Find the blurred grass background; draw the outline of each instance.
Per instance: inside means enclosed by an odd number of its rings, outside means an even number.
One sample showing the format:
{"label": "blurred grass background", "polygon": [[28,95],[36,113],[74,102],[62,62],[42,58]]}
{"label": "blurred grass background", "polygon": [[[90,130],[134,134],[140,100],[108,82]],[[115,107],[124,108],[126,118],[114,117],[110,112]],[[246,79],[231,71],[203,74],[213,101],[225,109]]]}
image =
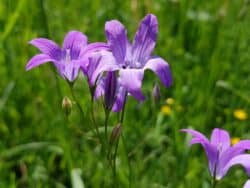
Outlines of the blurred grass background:
{"label": "blurred grass background", "polygon": [[[173,73],[174,83],[170,89],[161,88],[162,94],[160,104],[154,105],[151,95],[153,83],[159,81],[151,72],[147,72],[143,85],[143,89],[148,99],[143,103],[139,104],[130,96],[125,117],[125,125],[123,129],[123,134],[129,154],[127,159],[124,148],[124,144],[120,142],[117,166],[120,187],[129,187],[129,179],[133,180],[130,187],[160,188],[164,187],[173,188],[202,188],[210,187],[210,178],[207,168],[207,161],[201,147],[196,146],[191,149],[187,146],[187,138],[185,134],[179,132],[179,128],[192,127],[209,136],[213,127],[219,127],[228,130],[233,137],[250,138],[249,120],[246,115],[250,112],[250,29],[249,0],[213,0],[209,1],[191,0],[147,0],[143,1],[135,0],[128,1],[88,0],[84,1],[70,0],[0,0],[0,166],[0,187],[72,187],[75,178],[80,178],[84,183],[86,187],[111,187],[112,177],[104,163],[105,157],[99,155],[100,147],[96,140],[90,139],[86,128],[91,123],[87,117],[82,125],[77,109],[75,104],[69,120],[65,119],[61,106],[63,96],[71,97],[67,84],[53,70],[52,66],[47,64],[28,72],[25,71],[25,63],[38,51],[27,42],[36,37],[47,37],[61,44],[64,36],[70,30],[75,29],[83,32],[88,35],[90,42],[99,41],[105,41],[104,28],[105,21],[112,19],[119,19],[127,28],[129,38],[132,40],[140,20],[148,13],[153,13],[157,16],[159,23],[159,34],[156,48],[154,54],[161,56],[169,62]],[[242,168],[235,166],[218,186],[222,188],[230,188],[241,187],[247,178]],[[86,81],[80,76],[75,86],[76,91],[86,114],[89,114],[90,101]],[[100,103],[95,106],[99,124],[104,119]],[[117,121],[117,115],[113,114],[109,126],[114,126]],[[243,115],[239,117],[233,114],[238,108]],[[133,170],[129,176],[128,159],[129,159]]]}

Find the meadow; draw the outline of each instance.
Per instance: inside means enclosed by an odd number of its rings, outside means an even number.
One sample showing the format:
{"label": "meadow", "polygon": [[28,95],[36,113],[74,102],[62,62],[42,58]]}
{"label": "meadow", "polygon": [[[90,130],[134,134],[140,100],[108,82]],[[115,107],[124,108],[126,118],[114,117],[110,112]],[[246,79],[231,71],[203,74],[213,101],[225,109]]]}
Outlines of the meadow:
{"label": "meadow", "polygon": [[[211,179],[207,165],[207,158],[201,146],[197,145],[189,147],[188,142],[191,137],[179,130],[185,128],[191,128],[199,131],[210,137],[213,128],[222,128],[229,132],[233,140],[250,139],[250,123],[249,119],[250,107],[250,28],[249,0],[212,0],[208,1],[192,0],[130,0],[118,1],[98,0],[0,0],[0,169],[0,187],[41,188],[45,187],[72,188],[94,187],[177,188],[211,188]],[[143,83],[143,92],[147,99],[143,102],[138,102],[132,96],[128,96],[121,139],[119,144],[116,162],[116,178],[114,186],[114,178],[102,150],[100,142],[90,130],[93,123],[90,118],[91,100],[86,79],[80,74],[74,86],[75,94],[85,114],[80,114],[66,81],[61,78],[50,62],[30,71],[25,71],[25,66],[30,58],[38,53],[37,49],[27,43],[34,38],[41,37],[52,39],[61,45],[65,34],[71,30],[78,30],[86,34],[90,42],[99,41],[106,42],[104,27],[106,21],[116,19],[123,23],[127,28],[128,38],[132,41],[141,19],[148,13],[156,14],[159,24],[159,33],[154,53],[164,58],[169,63],[173,77],[173,85],[166,89],[152,71],[146,71]],[[216,187],[225,188],[242,187],[248,178],[242,166],[234,166]],[[94,114],[101,133],[105,130],[102,124],[105,118],[101,99],[94,104]],[[70,115],[66,117],[62,108],[62,100],[66,95],[73,103]],[[161,92],[160,101],[155,101],[151,91],[155,83],[159,84]],[[111,113],[108,130],[117,125],[119,113]]]}

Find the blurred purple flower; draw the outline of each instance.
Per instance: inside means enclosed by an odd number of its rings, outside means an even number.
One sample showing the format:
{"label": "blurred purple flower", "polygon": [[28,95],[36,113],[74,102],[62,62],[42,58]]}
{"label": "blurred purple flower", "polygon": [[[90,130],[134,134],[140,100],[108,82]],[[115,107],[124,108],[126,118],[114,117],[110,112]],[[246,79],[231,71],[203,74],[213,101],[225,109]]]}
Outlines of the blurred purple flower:
{"label": "blurred purple flower", "polygon": [[[130,44],[127,38],[126,31],[125,27],[117,20],[113,20],[106,22],[105,27],[106,36],[111,50],[115,59],[114,68],[119,71],[119,75],[120,85],[122,91],[124,90],[139,100],[144,100],[144,97],[141,91],[142,80],[146,69],[149,69],[156,73],[165,87],[169,87],[172,83],[172,78],[169,66],[166,61],[159,57],[150,56],[155,46],[156,41],[158,32],[158,25],[157,18],[151,14],[147,14],[142,21],[136,34],[134,40],[132,44]],[[120,96],[124,99],[125,94]]]}
{"label": "blurred purple flower", "polygon": [[88,64],[89,59],[89,55],[93,52],[101,50],[105,50],[108,49],[107,44],[98,42],[97,43],[87,44],[87,37],[79,31],[71,31],[65,36],[63,44],[62,49],[54,42],[48,39],[44,38],[37,38],[30,41],[29,43],[34,46],[38,48],[41,52],[40,54],[36,55],[30,59],[26,66],[26,70],[29,70],[44,63],[48,62],[52,62],[55,66],[62,77],[67,79],[68,81],[73,82],[78,75],[79,70],[80,66],[84,64]]}
{"label": "blurred purple flower", "polygon": [[243,188],[250,188],[250,180],[247,180],[246,183],[245,183]]}
{"label": "blurred purple flower", "polygon": [[181,131],[189,133],[193,137],[190,142],[190,145],[197,144],[197,143],[201,144],[205,151],[208,159],[210,173],[212,177],[214,177],[218,180],[222,179],[227,173],[230,168],[235,165],[239,164],[243,166],[246,170],[247,174],[250,175],[250,154],[243,154],[245,151],[250,149],[250,140],[243,140],[232,146],[230,146],[231,141],[229,135],[227,131],[221,129],[215,128],[212,133],[210,141],[201,133],[191,129],[182,129]]}

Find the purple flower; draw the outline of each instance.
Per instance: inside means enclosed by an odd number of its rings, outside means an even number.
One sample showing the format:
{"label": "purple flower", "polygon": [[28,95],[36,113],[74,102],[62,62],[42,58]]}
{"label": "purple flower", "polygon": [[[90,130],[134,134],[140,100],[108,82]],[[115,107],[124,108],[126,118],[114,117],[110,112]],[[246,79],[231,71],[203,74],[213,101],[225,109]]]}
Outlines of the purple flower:
{"label": "purple flower", "polygon": [[[107,74],[101,77],[97,81],[95,93],[95,99],[100,98],[98,97],[104,96],[104,102],[106,106],[107,107],[113,111],[115,112],[119,112],[122,108],[123,107],[125,98],[126,92],[125,88],[120,86],[120,80],[117,76],[115,72],[116,71],[108,71]],[[112,78],[111,76],[110,74],[112,74]],[[112,81],[112,85],[111,83]]]}
{"label": "purple flower", "polygon": [[40,54],[36,55],[30,59],[26,66],[26,70],[29,70],[35,67],[50,61],[54,64],[61,76],[71,82],[75,80],[78,74],[80,66],[88,63],[90,54],[93,52],[100,50],[105,50],[109,48],[105,43],[101,43],[97,42],[98,43],[87,44],[87,37],[79,31],[71,31],[65,36],[62,48],[61,48],[54,42],[48,39],[44,38],[37,38],[30,41],[29,43],[38,48],[41,52]]}
{"label": "purple flower", "polygon": [[232,146],[230,144],[231,142],[230,137],[227,131],[221,129],[215,128],[212,133],[210,141],[201,133],[191,129],[182,129],[181,131],[189,133],[193,137],[190,142],[190,145],[197,144],[197,143],[201,144],[205,151],[208,159],[210,173],[212,177],[214,177],[218,180],[222,179],[226,174],[230,168],[234,165],[241,164],[245,169],[249,176],[250,174],[250,154],[243,154],[246,150],[250,149],[250,140],[243,140]]}
{"label": "purple flower", "polygon": [[250,188],[250,180],[247,180],[246,183],[245,183],[243,188]]}
{"label": "purple flower", "polygon": [[[127,38],[126,31],[125,27],[117,20],[113,20],[106,22],[105,27],[106,36],[111,50],[115,59],[115,64],[114,62],[113,69],[119,70],[119,78],[118,91],[121,91],[118,94],[120,98],[115,105],[122,105],[125,97],[125,93],[127,92],[139,100],[144,100],[144,96],[141,91],[142,80],[146,69],[149,69],[156,73],[165,87],[169,87],[172,83],[172,78],[169,66],[166,61],[159,57],[153,57],[151,54],[155,46],[156,41],[158,32],[158,24],[157,19],[153,14],[148,14],[142,21],[136,34],[134,40],[132,44],[130,44]],[[122,107],[118,106],[118,111]]]}
{"label": "purple flower", "polygon": [[115,101],[116,96],[117,82],[116,72],[113,71],[113,72],[110,71],[108,72],[107,73],[104,85],[104,103],[105,107],[107,110],[111,110]]}

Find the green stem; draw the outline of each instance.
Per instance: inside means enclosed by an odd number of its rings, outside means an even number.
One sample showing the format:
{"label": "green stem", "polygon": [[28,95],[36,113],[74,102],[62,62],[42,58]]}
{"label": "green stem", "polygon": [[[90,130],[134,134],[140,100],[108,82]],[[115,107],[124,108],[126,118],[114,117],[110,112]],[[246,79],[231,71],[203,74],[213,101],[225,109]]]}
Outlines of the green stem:
{"label": "green stem", "polygon": [[107,134],[108,123],[110,112],[109,110],[105,110],[105,125],[104,123],[105,127],[105,133],[106,145],[108,145],[108,132]]}
{"label": "green stem", "polygon": [[217,181],[215,177],[215,175],[212,180],[212,188],[216,188],[217,182]]}
{"label": "green stem", "polygon": [[127,92],[126,92],[124,100],[124,105],[122,111],[120,122],[121,125],[123,125],[124,116],[125,112],[125,110],[127,99]]}
{"label": "green stem", "polygon": [[113,170],[112,168],[113,174],[113,178],[114,182],[113,183],[113,187],[115,188],[119,187],[119,184],[117,183],[116,168],[116,159],[118,148],[119,143],[119,139],[118,138],[116,145],[115,144],[115,149],[113,157]]}
{"label": "green stem", "polygon": [[[117,180],[116,173],[116,159],[117,153],[119,142],[119,138],[118,138],[115,148],[114,154],[113,156],[113,160],[112,158],[113,162],[113,173],[114,183],[116,186],[116,187],[119,185],[116,185]],[[124,103],[121,114],[120,123],[121,126],[123,126],[124,117],[126,104],[127,98],[127,91],[125,95]]]}
{"label": "green stem", "polygon": [[121,136],[122,140],[124,147],[124,148],[126,155],[129,168],[129,188],[131,187],[132,177],[132,168],[131,163],[129,157],[128,149],[126,144],[125,139],[122,133]]}
{"label": "green stem", "polygon": [[96,123],[94,112],[94,98],[93,93],[91,89],[92,88],[88,88],[90,89],[91,97],[91,104],[90,109],[91,117],[94,127],[96,134],[98,138],[102,145],[103,145],[103,140],[99,131],[98,127]]}
{"label": "green stem", "polygon": [[71,83],[69,83],[69,85],[72,97],[73,97],[73,99],[75,102],[81,115],[81,118],[83,121],[84,117],[84,113],[82,108],[78,100],[77,101],[77,97],[75,95],[73,88],[73,84]]}

